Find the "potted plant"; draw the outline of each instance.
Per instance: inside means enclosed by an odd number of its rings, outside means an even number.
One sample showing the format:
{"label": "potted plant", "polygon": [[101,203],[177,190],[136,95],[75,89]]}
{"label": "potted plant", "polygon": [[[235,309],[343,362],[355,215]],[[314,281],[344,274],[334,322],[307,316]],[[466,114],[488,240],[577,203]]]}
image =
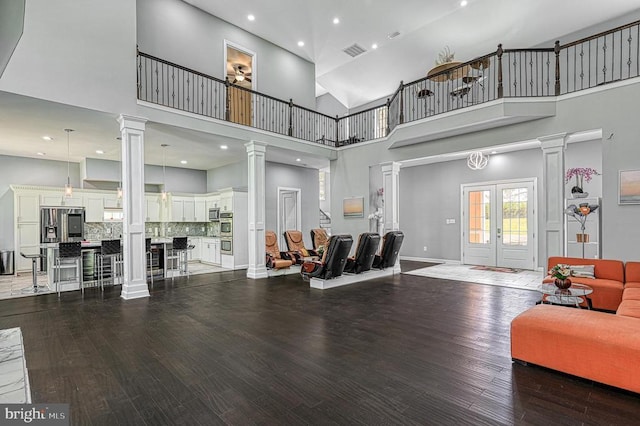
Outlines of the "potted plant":
{"label": "potted plant", "polygon": [[589,239],[588,234],[585,234],[587,216],[597,210],[600,207],[596,204],[581,203],[577,206],[574,204],[569,205],[564,212],[567,216],[572,217],[580,224],[581,228],[581,233],[576,235],[576,241],[582,243],[582,256],[584,259],[585,251],[584,244],[588,242]]}
{"label": "potted plant", "polygon": [[575,177],[575,185],[571,189],[572,196],[575,198],[584,198],[588,196],[588,192],[584,192],[583,187],[584,182],[590,182],[594,175],[599,175],[600,173],[596,170],[592,168],[571,168],[566,171],[565,177],[565,182],[567,183],[571,181],[571,179]]}
{"label": "potted plant", "polygon": [[555,278],[554,283],[558,288],[563,290],[568,288],[572,285],[570,278],[571,274],[571,270],[569,265],[563,264],[557,264],[549,270],[549,275]]}

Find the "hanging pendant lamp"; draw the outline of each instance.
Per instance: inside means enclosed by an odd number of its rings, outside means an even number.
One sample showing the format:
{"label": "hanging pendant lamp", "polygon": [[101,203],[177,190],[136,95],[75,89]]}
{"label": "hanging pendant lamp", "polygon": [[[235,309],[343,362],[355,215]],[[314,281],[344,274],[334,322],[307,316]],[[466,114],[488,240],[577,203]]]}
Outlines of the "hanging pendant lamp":
{"label": "hanging pendant lamp", "polygon": [[166,148],[170,145],[166,144],[160,144],[163,149],[163,186],[161,194],[161,197],[162,201],[166,201],[167,199],[166,184]]}
{"label": "hanging pendant lamp", "polygon": [[71,132],[75,131],[72,129],[68,129],[68,128],[63,130],[68,133],[67,134],[67,146],[68,150],[67,161],[67,181],[65,185],[64,195],[68,198],[72,196],[73,194],[73,189],[70,183],[70,132]]}

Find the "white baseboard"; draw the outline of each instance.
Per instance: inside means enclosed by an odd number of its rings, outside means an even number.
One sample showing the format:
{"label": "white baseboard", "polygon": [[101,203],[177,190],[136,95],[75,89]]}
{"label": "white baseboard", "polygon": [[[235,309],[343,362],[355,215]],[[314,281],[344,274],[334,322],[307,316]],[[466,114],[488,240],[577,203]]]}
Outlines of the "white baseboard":
{"label": "white baseboard", "polygon": [[300,271],[301,267],[300,265],[293,265],[289,267],[275,270],[277,269],[267,269],[268,276],[269,278],[278,276],[287,275],[296,275],[294,274],[300,275]]}
{"label": "white baseboard", "polygon": [[405,256],[400,256],[400,260],[404,260],[421,262],[436,263],[458,264],[462,264],[463,263],[459,260],[448,259],[426,258],[419,257]]}
{"label": "white baseboard", "polygon": [[310,283],[310,288],[322,289],[322,290],[351,284],[378,278],[395,275],[393,273],[401,273],[394,270],[396,269],[391,267],[383,270],[372,270],[360,273],[361,274],[344,274],[336,278],[325,280],[315,278],[311,278]]}

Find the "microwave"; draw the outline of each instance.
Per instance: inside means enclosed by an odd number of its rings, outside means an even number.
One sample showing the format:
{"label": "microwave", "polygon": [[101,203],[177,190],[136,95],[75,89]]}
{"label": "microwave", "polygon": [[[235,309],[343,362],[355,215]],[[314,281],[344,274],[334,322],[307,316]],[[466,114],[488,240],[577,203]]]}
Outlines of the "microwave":
{"label": "microwave", "polygon": [[219,221],[220,219],[220,208],[210,208],[209,211],[208,215],[209,217],[209,221]]}

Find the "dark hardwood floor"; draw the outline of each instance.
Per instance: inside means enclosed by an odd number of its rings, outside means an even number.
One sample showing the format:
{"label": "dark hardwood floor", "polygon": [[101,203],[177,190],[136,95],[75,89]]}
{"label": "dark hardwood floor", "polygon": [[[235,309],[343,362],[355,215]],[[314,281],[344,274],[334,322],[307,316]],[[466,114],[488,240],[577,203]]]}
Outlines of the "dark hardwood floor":
{"label": "dark hardwood floor", "polygon": [[403,275],[323,291],[313,290],[296,275],[254,281],[245,279],[245,270],[197,276],[154,284],[150,298],[126,302],[119,298],[119,288],[96,291],[65,293],[59,302],[56,294],[0,301],[0,328],[22,327],[34,402],[70,402],[73,425],[252,424],[281,425],[315,424],[358,425],[491,425],[499,424],[566,425],[636,424],[640,415],[640,396],[534,366],[511,364],[509,330],[511,319],[537,302],[536,292]]}

